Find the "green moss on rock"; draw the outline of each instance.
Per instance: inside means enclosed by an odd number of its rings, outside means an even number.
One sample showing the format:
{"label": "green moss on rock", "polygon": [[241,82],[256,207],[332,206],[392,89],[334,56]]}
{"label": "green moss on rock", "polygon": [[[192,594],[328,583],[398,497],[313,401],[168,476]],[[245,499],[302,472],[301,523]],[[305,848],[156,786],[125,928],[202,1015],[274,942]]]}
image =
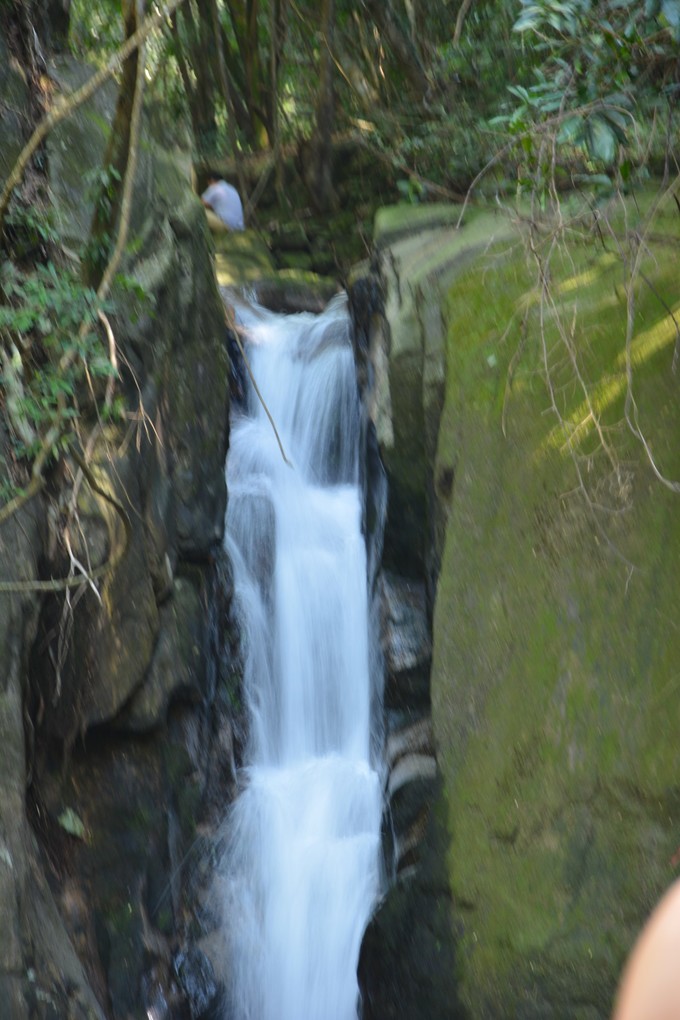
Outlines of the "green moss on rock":
{"label": "green moss on rock", "polygon": [[[374,413],[380,447],[389,478],[390,496],[386,537],[386,562],[400,572],[421,573],[428,558],[430,497],[437,430],[443,401],[445,332],[441,309],[448,284],[475,257],[477,244],[507,235],[507,225],[494,214],[473,212],[460,230],[450,227],[461,216],[458,207],[438,206],[424,218],[424,210],[413,206],[380,211],[377,217],[378,245],[396,237],[381,254],[380,265],[385,291],[385,317],[389,325],[388,356],[384,379],[378,367],[375,391],[377,404]],[[424,221],[427,228],[420,233]]]}
{"label": "green moss on rock", "polygon": [[[626,301],[618,258],[596,246],[571,244],[565,255],[551,259],[550,297],[542,305],[522,249],[490,249],[449,290],[446,394],[434,476],[453,478],[435,615],[432,690],[434,721],[450,814],[449,874],[456,921],[463,931],[458,961],[461,995],[472,1017],[606,1017],[623,960],[648,909],[672,878],[680,812],[680,700],[677,689],[680,636],[673,619],[680,574],[680,498],[657,481],[642,446],[624,420]],[[678,249],[677,213],[662,208],[643,270],[651,286],[638,277],[632,354],[634,391],[641,426],[663,472],[680,479],[680,413],[672,364],[676,330],[669,310],[679,303],[671,251]],[[555,409],[568,424],[568,434],[560,425]],[[592,410],[605,430],[598,434]],[[563,338],[573,341],[574,360]]]}

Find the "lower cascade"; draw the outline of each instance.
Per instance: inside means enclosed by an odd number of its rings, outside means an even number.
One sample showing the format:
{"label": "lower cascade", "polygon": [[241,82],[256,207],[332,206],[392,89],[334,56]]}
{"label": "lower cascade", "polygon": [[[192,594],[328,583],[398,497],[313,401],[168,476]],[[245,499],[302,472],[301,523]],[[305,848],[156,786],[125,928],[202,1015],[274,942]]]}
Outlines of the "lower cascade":
{"label": "lower cascade", "polygon": [[379,888],[381,784],[371,750],[373,640],[370,632],[366,544],[363,535],[359,461],[361,418],[345,298],[337,297],[322,314],[276,315],[257,306],[238,304],[237,315],[254,378],[278,431],[286,462],[262,402],[249,382],[243,405],[233,415],[227,471],[229,498],[226,545],[233,564],[236,598],[244,644],[244,690],[249,730],[243,789],[232,810],[225,866],[232,1012],[239,1020],[353,1020],[358,1010],[357,963],[362,935]]}

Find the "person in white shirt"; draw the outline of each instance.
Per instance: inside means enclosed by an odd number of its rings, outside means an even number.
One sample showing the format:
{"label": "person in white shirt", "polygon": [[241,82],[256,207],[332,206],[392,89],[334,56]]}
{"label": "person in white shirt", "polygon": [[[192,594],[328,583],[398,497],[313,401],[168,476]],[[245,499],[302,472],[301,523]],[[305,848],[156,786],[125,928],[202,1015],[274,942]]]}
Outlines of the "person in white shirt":
{"label": "person in white shirt", "polygon": [[233,231],[240,231],[244,230],[243,206],[237,190],[230,184],[214,175],[210,175],[208,179],[208,186],[201,196],[202,203],[208,211],[208,220],[211,227],[218,229],[227,229]]}

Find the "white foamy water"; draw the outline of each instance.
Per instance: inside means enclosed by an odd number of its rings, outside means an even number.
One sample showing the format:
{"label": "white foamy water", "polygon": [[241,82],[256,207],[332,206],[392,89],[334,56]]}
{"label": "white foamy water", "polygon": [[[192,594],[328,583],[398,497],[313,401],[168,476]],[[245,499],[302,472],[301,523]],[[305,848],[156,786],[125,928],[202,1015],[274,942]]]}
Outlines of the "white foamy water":
{"label": "white foamy water", "polygon": [[231,1006],[238,1020],[353,1020],[358,1015],[356,969],[362,934],[379,887],[380,781],[370,762],[370,688],[366,550],[362,534],[359,465],[360,416],[345,301],[337,298],[322,315],[279,316],[245,305],[238,309],[239,322],[248,330],[247,356],[293,467],[284,464],[270,423],[254,392],[249,392],[247,412],[233,417],[227,472],[229,500],[226,543],[234,566],[236,596],[245,642],[244,688],[250,727],[246,784],[230,816],[226,908],[231,957],[227,980],[233,995]]}

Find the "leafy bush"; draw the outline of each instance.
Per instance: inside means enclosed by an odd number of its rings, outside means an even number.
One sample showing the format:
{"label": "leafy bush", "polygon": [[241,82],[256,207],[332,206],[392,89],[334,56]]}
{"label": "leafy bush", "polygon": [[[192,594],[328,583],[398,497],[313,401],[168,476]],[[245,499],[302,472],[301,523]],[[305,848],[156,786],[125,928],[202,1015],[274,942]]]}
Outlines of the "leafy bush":
{"label": "leafy bush", "polygon": [[[524,156],[518,175],[519,183],[540,191],[560,166],[571,173],[571,183],[626,184],[635,167],[648,161],[655,144],[669,146],[672,135],[677,66],[676,44],[680,34],[680,0],[651,0],[635,5],[623,0],[522,0],[522,9],[513,29],[540,58],[530,86],[512,85],[507,90],[515,102],[491,122],[517,141]],[[663,129],[650,139],[650,125],[659,125],[659,112],[663,112]]]}
{"label": "leafy bush", "polygon": [[115,369],[99,338],[95,326],[100,309],[94,292],[83,284],[72,270],[57,267],[52,261],[25,272],[8,260],[0,271],[0,326],[2,382],[6,415],[11,428],[15,455],[20,460],[32,460],[51,436],[50,455],[68,447],[73,438],[79,403],[87,391],[96,395],[97,380],[115,374]]}

